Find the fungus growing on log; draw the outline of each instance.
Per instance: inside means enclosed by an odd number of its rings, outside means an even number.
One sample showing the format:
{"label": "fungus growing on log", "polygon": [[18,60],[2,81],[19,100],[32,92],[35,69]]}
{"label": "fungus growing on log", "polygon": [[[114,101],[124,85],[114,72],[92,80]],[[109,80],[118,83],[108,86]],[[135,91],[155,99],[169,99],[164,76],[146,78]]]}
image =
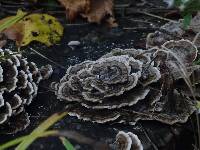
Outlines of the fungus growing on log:
{"label": "fungus growing on log", "polygon": [[20,54],[16,54],[11,51],[6,49],[0,51],[1,58],[0,65],[0,128],[1,132],[8,133],[13,133],[23,129],[29,124],[29,117],[25,110],[25,106],[30,104],[33,98],[37,95],[38,85],[41,79],[46,79],[52,72],[52,68],[48,65],[44,66],[40,69],[38,69],[34,62],[28,62],[26,58],[23,58]]}
{"label": "fungus growing on log", "polygon": [[[65,76],[57,84],[53,83],[52,85],[56,87],[56,94],[59,99],[67,102],[67,110],[71,116],[76,116],[80,119],[100,123],[105,123],[109,122],[114,123],[124,123],[134,125],[139,120],[156,120],[168,124],[181,123],[186,122],[189,116],[196,110],[194,101],[180,93],[178,89],[173,88],[174,84],[173,79],[176,81],[183,80],[184,76],[178,70],[177,64],[181,62],[187,67],[193,67],[192,64],[196,57],[197,53],[197,48],[190,42],[186,40],[182,40],[178,41],[169,41],[163,44],[160,49],[139,50],[135,49],[115,49],[109,53],[103,56],[99,59],[95,61],[86,61],[68,68]],[[190,76],[192,72],[199,70],[199,66],[188,71]],[[173,55],[178,55],[178,59]]]}

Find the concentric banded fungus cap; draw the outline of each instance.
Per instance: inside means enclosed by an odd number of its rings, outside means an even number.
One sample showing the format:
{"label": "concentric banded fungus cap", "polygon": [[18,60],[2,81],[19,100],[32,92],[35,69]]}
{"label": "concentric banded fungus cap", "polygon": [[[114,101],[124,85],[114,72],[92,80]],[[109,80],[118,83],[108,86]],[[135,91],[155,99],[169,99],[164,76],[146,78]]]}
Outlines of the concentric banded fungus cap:
{"label": "concentric banded fungus cap", "polygon": [[39,81],[47,77],[51,74],[52,70],[50,66],[43,67],[40,69],[37,68],[36,64],[32,62],[28,62],[26,58],[23,58],[20,54],[16,54],[6,49],[0,51],[1,56],[0,67],[0,127],[1,133],[11,133],[16,132],[25,128],[29,123],[29,119],[28,115],[25,111],[24,106],[29,105],[32,101],[33,98],[37,95],[38,85]]}
{"label": "concentric banded fungus cap", "polygon": [[[171,41],[167,42],[163,45],[163,49],[138,50],[136,49],[115,49],[109,53],[103,56],[99,59],[95,61],[86,61],[68,68],[66,74],[60,81],[60,83],[54,84],[56,91],[57,98],[68,102],[66,108],[70,115],[78,117],[80,119],[100,123],[124,123],[133,125],[140,120],[156,120],[168,124],[181,123],[186,122],[189,116],[196,110],[194,101],[187,97],[183,97],[179,90],[172,88],[173,84],[171,75],[175,80],[179,80],[183,78],[179,73],[168,74],[167,70],[174,70],[172,63],[177,64],[177,60],[173,57],[167,54],[170,53],[174,53],[181,56],[181,60],[187,67],[191,67],[193,62],[196,57],[197,49],[192,43],[186,40],[182,40],[178,41]],[[197,69],[190,69],[190,73]],[[174,107],[172,109],[171,106],[173,102]],[[164,76],[167,72],[168,76]],[[188,109],[185,108],[186,105]]]}
{"label": "concentric banded fungus cap", "polygon": [[176,23],[175,22],[171,22],[164,24],[166,25],[161,26],[159,31],[155,31],[154,33],[149,33],[146,40],[146,48],[149,48],[157,46],[159,47],[164,43],[170,40],[178,40],[184,35],[185,31],[183,28],[182,22],[180,21]]}
{"label": "concentric banded fungus cap", "polygon": [[172,74],[175,80],[185,77],[183,75],[185,72],[186,74],[185,76],[189,77],[193,71],[191,68],[192,65],[197,56],[198,51],[196,46],[191,42],[188,40],[181,40],[177,41],[172,40],[168,41],[163,44],[161,49],[159,50],[154,54],[157,60],[161,62],[160,66],[159,67],[164,70],[165,74],[166,72],[166,68],[170,74]]}
{"label": "concentric banded fungus cap", "polygon": [[[123,92],[127,91],[131,89],[137,85],[137,82],[141,75],[142,62],[126,55],[121,56],[115,56],[107,58],[102,58],[97,61],[91,62],[84,62],[80,64],[73,66],[68,69],[66,74],[61,81],[57,92],[58,98],[65,100],[72,101],[78,101],[99,102],[108,97],[117,96],[123,94]],[[83,69],[79,66],[84,66]],[[73,73],[76,70],[78,72]],[[77,67],[78,69],[74,69]]]}

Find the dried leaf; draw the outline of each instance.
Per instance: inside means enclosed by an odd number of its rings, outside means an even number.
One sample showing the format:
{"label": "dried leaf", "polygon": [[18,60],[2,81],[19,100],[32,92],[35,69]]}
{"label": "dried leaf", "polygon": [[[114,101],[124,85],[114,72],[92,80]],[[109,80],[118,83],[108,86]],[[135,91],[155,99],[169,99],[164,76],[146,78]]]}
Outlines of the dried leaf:
{"label": "dried leaf", "polygon": [[75,18],[79,15],[77,14],[83,13],[87,13],[90,9],[90,0],[58,0],[61,4],[62,5],[65,7],[67,13],[67,17],[72,21],[76,19]]}
{"label": "dried leaf", "polygon": [[23,34],[23,24],[18,22],[26,15],[26,13],[21,11],[22,10],[18,10],[18,11],[16,15],[17,16],[12,16],[4,18],[5,19],[0,20],[0,32],[1,30],[0,43],[1,41],[0,47],[3,47],[5,45],[6,41],[6,39],[9,39],[18,41],[22,40]]}
{"label": "dried leaf", "polygon": [[0,34],[0,48],[4,47],[6,45],[7,41],[7,39],[5,35],[1,33]]}
{"label": "dried leaf", "polygon": [[108,22],[111,27],[116,27],[117,25],[113,16],[113,6],[114,8],[113,0],[91,0],[91,9],[88,13],[80,14],[84,17],[87,18],[88,22],[96,23],[100,24],[103,19],[105,19],[107,23]]}
{"label": "dried leaf", "polygon": [[10,27],[6,29],[2,32],[8,39],[16,41],[22,41],[24,32],[24,28],[23,23],[22,23],[18,22],[20,23],[15,24]]}
{"label": "dried leaf", "polygon": [[22,19],[23,19],[26,14],[27,16],[27,13],[22,11],[19,9],[17,12],[16,16],[12,16],[2,19],[2,21],[0,25],[0,32],[1,32],[6,29],[10,27],[21,20]]}
{"label": "dried leaf", "polygon": [[114,27],[118,26],[114,17],[113,11],[114,3],[113,5],[113,0],[75,0],[77,1],[71,0],[57,0],[65,7],[67,15],[70,21],[71,21],[75,20],[78,15],[82,16],[82,17],[87,19],[89,23],[95,23],[99,24],[104,20],[109,26],[110,27]]}

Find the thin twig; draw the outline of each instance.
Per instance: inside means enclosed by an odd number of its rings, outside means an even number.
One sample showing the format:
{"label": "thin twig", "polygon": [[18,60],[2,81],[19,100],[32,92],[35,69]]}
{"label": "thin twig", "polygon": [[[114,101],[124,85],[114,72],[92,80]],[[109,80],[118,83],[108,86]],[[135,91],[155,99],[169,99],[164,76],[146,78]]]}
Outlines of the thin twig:
{"label": "thin twig", "polygon": [[194,45],[195,43],[199,37],[200,36],[200,32],[198,32],[195,36],[192,42]]}
{"label": "thin twig", "polygon": [[[143,20],[135,19],[131,18],[127,18],[129,20],[133,22],[137,22],[141,23],[152,24],[152,22],[150,22]],[[123,17],[125,18],[127,17]]]}
{"label": "thin twig", "polygon": [[148,139],[154,150],[158,150],[158,147],[154,144],[156,143],[153,143],[149,136],[147,132],[141,124],[140,125],[141,127],[147,139]]}
{"label": "thin twig", "polygon": [[155,30],[160,28],[156,27],[125,27],[122,29],[127,30],[149,30],[150,29]]}
{"label": "thin twig", "polygon": [[131,4],[129,3],[125,4],[115,4],[115,6],[113,7],[118,8],[129,8]]}
{"label": "thin twig", "polygon": [[34,52],[36,54],[47,60],[52,63],[64,69],[65,69],[67,68],[57,63],[45,56],[39,52],[35,50],[32,48],[29,49]]}
{"label": "thin twig", "polygon": [[143,11],[138,11],[138,13],[144,14],[152,17],[157,18],[161,20],[169,21],[172,22],[177,23],[179,22],[171,19],[166,18],[153,14]]}

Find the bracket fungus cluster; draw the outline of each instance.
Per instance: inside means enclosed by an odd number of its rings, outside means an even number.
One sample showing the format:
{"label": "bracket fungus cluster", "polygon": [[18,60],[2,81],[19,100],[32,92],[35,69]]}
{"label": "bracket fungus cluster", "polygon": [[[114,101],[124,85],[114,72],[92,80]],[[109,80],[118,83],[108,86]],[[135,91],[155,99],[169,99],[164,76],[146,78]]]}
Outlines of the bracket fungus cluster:
{"label": "bracket fungus cluster", "polygon": [[[99,123],[124,123],[134,125],[139,120],[156,120],[168,124],[173,124],[178,122],[182,123],[187,121],[188,117],[195,111],[195,102],[185,95],[175,86],[175,82],[184,82],[184,77],[182,74],[189,76],[195,71],[199,69],[199,67],[193,67],[192,64],[197,55],[197,50],[196,46],[187,40],[181,40],[177,41],[169,41],[165,43],[159,48],[154,48],[146,50],[134,49],[115,49],[95,61],[86,61],[68,68],[65,76],[61,79],[59,83],[52,84],[56,90],[57,99],[63,100],[67,102],[67,109],[70,115],[75,116],[81,119]],[[184,73],[180,72],[183,64],[190,69],[186,69]],[[181,56],[181,58],[177,58],[176,55]]]}
{"label": "bracket fungus cluster", "polygon": [[37,95],[38,85],[41,80],[47,78],[52,73],[52,69],[50,65],[44,66],[39,69],[37,68],[36,64],[32,62],[28,62],[26,58],[24,58],[19,54],[14,53],[8,49],[4,50],[1,49],[0,52],[0,89],[0,131],[7,133],[13,133],[23,129],[29,124],[29,116],[25,111],[25,107],[31,103],[33,98]]}

